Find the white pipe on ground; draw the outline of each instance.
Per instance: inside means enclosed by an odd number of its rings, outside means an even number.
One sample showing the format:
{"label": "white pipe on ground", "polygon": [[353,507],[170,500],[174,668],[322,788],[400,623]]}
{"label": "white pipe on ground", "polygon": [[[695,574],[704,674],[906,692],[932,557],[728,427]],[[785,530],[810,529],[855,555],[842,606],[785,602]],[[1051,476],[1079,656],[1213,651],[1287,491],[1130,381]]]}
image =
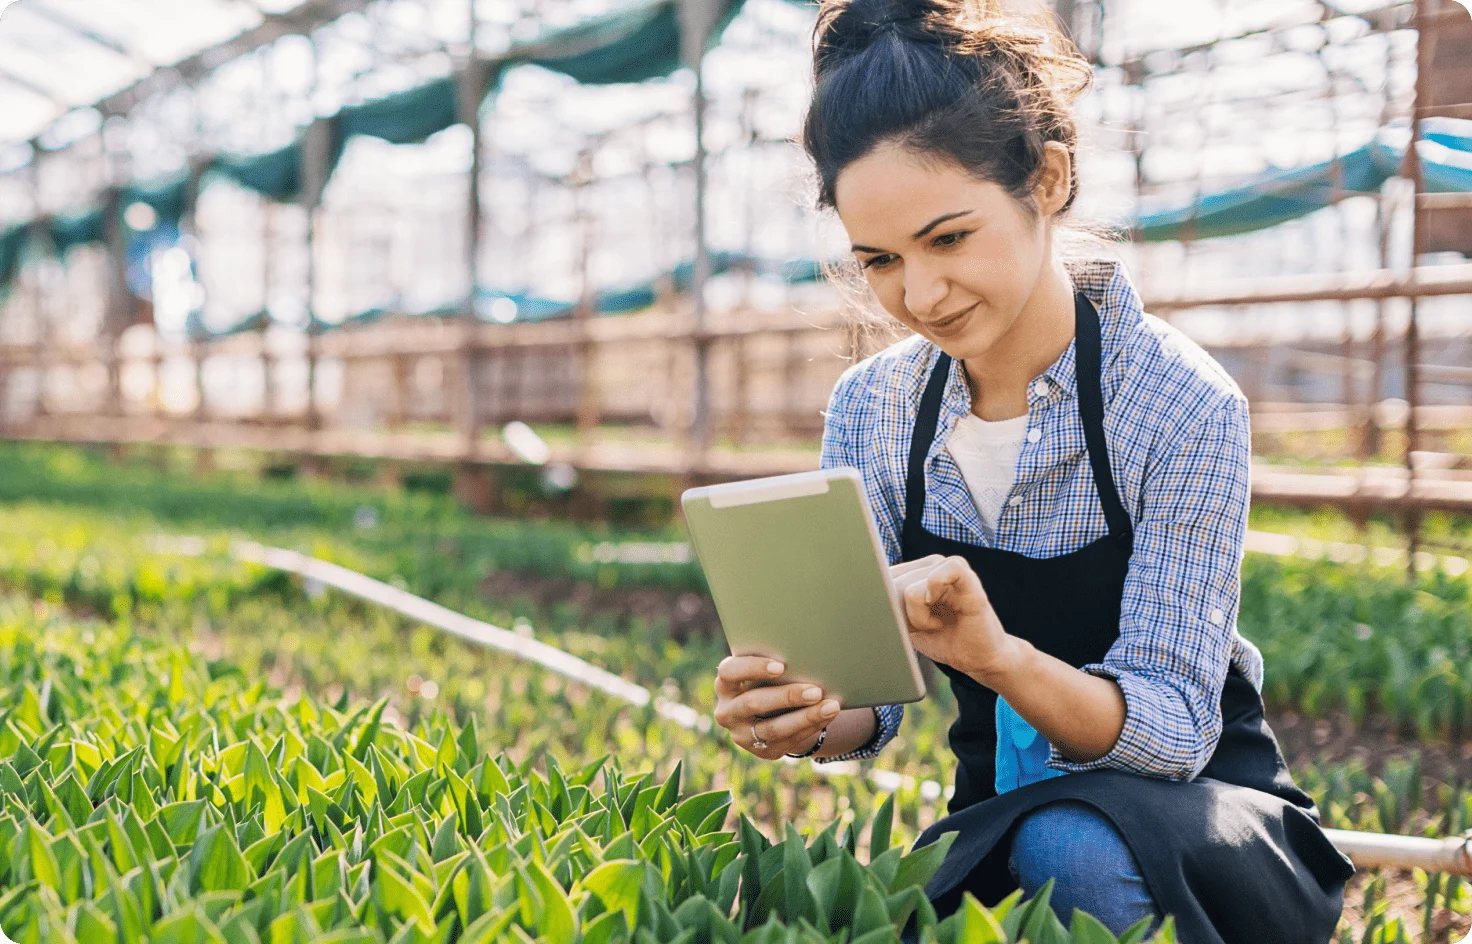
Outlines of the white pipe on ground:
{"label": "white pipe on ground", "polygon": [[1472,876],[1472,839],[1458,837],[1436,838],[1405,836],[1324,829],[1326,836],[1360,868],[1419,868],[1429,873],[1448,873],[1466,877]]}

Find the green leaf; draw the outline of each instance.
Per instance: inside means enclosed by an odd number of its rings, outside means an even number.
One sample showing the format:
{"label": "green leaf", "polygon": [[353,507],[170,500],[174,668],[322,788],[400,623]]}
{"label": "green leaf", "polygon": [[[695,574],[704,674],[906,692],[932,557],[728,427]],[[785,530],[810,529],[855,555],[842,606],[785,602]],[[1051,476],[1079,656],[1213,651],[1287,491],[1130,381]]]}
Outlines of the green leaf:
{"label": "green leaf", "polygon": [[538,924],[539,938],[553,944],[571,944],[577,932],[575,915],[566,893],[540,862],[528,861],[524,867],[524,871],[541,896],[544,909]]}
{"label": "green leaf", "polygon": [[814,868],[808,876],[806,884],[816,904],[819,926],[834,930],[852,926],[861,892],[866,888],[862,868],[845,850]]}
{"label": "green leaf", "polygon": [[[355,759],[361,762],[366,762],[367,753],[377,736],[380,727],[382,715],[388,704],[388,697],[384,696],[374,704],[362,731],[356,740],[350,752]],[[388,798],[382,798],[382,802],[387,802]]]}
{"label": "green leaf", "polygon": [[277,832],[284,820],[286,811],[278,785],[272,774],[270,763],[253,741],[247,743],[244,777],[244,784],[247,809],[258,803],[264,804],[264,828],[267,834]]}
{"label": "green leaf", "polygon": [[639,891],[644,874],[643,863],[634,860],[623,859],[606,862],[594,869],[582,879],[582,886],[597,895],[607,910],[623,912],[628,928],[636,927],[638,915]]}
{"label": "green leaf", "polygon": [[732,801],[731,793],[727,790],[717,790],[693,795],[680,802],[675,811],[675,818],[698,835],[702,835],[701,826],[715,813],[729,808]]}
{"label": "green leaf", "polygon": [[467,927],[459,939],[458,944],[490,944],[501,939],[503,934],[517,915],[517,910],[508,908],[504,910],[494,910],[483,915]]}
{"label": "green leaf", "polygon": [[160,809],[155,820],[175,847],[187,845],[196,841],[206,804],[204,800],[173,803]]}
{"label": "green leaf", "polygon": [[244,892],[254,879],[255,875],[227,829],[222,825],[207,829],[194,844],[189,857],[190,891],[196,893],[202,892],[235,891]]}
{"label": "green leaf", "polygon": [[894,803],[894,793],[889,793],[876,813],[870,832],[869,858],[871,862],[890,848],[890,842]]}
{"label": "green leaf", "polygon": [[912,852],[900,859],[896,869],[895,876],[889,887],[892,892],[911,886],[924,887],[939,869],[958,834],[954,832],[949,832],[942,835],[937,841]]}
{"label": "green leaf", "polygon": [[655,813],[662,814],[674,807],[678,798],[683,766],[683,760],[676,762],[675,766],[656,796],[652,805]]}
{"label": "green leaf", "polygon": [[1007,944],[1008,938],[1006,933],[990,912],[970,893],[966,892],[963,897],[958,931],[956,939],[957,944]]}
{"label": "green leaf", "polygon": [[117,944],[117,925],[93,903],[84,900],[77,908],[75,936],[78,944]]}
{"label": "green leaf", "polygon": [[421,931],[427,934],[434,932],[435,923],[432,917],[429,904],[408,879],[404,878],[392,869],[382,868],[377,870],[376,879],[373,884],[374,901],[387,912],[405,922],[413,922],[419,925]]}
{"label": "green leaf", "polygon": [[866,885],[860,891],[851,924],[853,933],[856,938],[877,929],[892,927],[889,914],[884,898],[872,886]]}
{"label": "green leaf", "polygon": [[1117,939],[1101,921],[1080,910],[1074,909],[1069,933],[1071,944],[1118,944]]}
{"label": "green leaf", "polygon": [[807,888],[807,881],[811,868],[811,861],[803,839],[790,822],[786,826],[786,836],[782,845],[783,851],[782,860],[785,886],[784,891],[784,916],[787,922],[791,923],[800,917],[816,924],[819,920],[816,904]]}
{"label": "green leaf", "polygon": [[596,917],[585,925],[582,938],[583,944],[611,944],[628,940],[629,936],[629,927],[624,911],[610,911]]}
{"label": "green leaf", "polygon": [[42,885],[51,889],[59,895],[63,893],[63,884],[59,866],[56,857],[52,851],[50,840],[42,828],[32,822],[27,826],[28,840],[28,851],[31,873]]}
{"label": "green leaf", "polygon": [[445,860],[456,854],[459,850],[460,843],[456,832],[457,814],[452,812],[444,820],[435,834],[431,844],[430,854],[433,861],[437,863]]}
{"label": "green leaf", "polygon": [[1052,944],[1060,940],[1067,943],[1067,933],[1050,904],[1051,896],[1054,889],[1054,879],[1049,879],[1038,892],[1022,909],[1017,936],[1039,944]]}

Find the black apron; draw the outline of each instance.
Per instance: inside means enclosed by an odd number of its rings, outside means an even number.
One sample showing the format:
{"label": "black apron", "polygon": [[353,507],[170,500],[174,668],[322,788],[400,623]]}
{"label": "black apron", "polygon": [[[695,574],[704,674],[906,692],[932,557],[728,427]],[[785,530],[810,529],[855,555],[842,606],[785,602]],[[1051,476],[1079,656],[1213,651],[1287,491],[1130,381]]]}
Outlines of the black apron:
{"label": "black apron", "polygon": [[[960,672],[942,664],[960,708],[948,736],[959,763],[948,815],[925,831],[915,845],[923,846],[954,830],[960,834],[926,890],[941,917],[953,912],[966,891],[992,906],[1018,887],[1007,867],[1013,830],[1025,814],[1050,802],[1077,799],[1097,809],[1117,828],[1133,853],[1160,912],[1174,915],[1182,944],[1322,944],[1331,940],[1342,910],[1343,887],[1354,867],[1324,836],[1313,800],[1295,785],[1265,719],[1260,694],[1234,665],[1220,696],[1224,731],[1209,764],[1195,780],[1185,783],[1103,769],[1047,779],[999,794],[995,791],[996,694]],[[1101,382],[1101,327],[1092,301],[1076,293],[1076,362],[1078,402],[1089,460],[1110,533],[1071,553],[1045,559],[946,539],[924,530],[925,466],[953,359],[941,352],[923,394],[910,445],[901,558],[907,562],[933,554],[962,556],[978,575],[1004,628],[1074,667],[1100,662],[1118,637],[1121,600],[1133,542],[1132,526],[1115,487],[1105,444]]]}

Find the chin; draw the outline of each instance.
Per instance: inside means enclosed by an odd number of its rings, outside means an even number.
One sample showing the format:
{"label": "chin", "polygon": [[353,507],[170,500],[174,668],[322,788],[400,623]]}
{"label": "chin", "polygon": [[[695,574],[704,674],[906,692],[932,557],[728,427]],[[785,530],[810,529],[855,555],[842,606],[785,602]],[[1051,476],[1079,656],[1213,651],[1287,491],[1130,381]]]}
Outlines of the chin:
{"label": "chin", "polygon": [[973,333],[950,338],[937,338],[926,335],[936,346],[956,360],[976,359],[983,356],[995,345],[996,339],[989,333]]}

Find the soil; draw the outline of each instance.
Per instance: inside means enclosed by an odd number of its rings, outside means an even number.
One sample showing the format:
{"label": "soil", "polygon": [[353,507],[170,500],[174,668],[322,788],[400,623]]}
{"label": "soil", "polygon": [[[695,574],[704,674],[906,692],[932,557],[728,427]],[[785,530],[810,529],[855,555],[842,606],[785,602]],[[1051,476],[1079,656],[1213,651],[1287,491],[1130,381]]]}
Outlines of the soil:
{"label": "soil", "polygon": [[490,599],[508,602],[525,598],[541,610],[549,610],[558,604],[571,603],[590,616],[610,616],[622,623],[636,618],[651,624],[667,622],[670,637],[679,641],[691,637],[721,637],[721,625],[713,603],[708,594],[654,587],[616,587],[599,589],[590,583],[568,579],[546,578],[531,574],[502,571],[490,574],[482,582],[483,591]]}
{"label": "soil", "polygon": [[1322,718],[1305,718],[1291,711],[1269,711],[1269,721],[1291,770],[1313,763],[1324,765],[1342,764],[1357,760],[1363,763],[1371,775],[1380,776],[1389,760],[1420,756],[1423,776],[1428,782],[1451,783],[1457,781],[1472,784],[1472,742],[1425,741],[1404,734],[1386,717],[1371,716],[1358,728],[1343,714]]}

